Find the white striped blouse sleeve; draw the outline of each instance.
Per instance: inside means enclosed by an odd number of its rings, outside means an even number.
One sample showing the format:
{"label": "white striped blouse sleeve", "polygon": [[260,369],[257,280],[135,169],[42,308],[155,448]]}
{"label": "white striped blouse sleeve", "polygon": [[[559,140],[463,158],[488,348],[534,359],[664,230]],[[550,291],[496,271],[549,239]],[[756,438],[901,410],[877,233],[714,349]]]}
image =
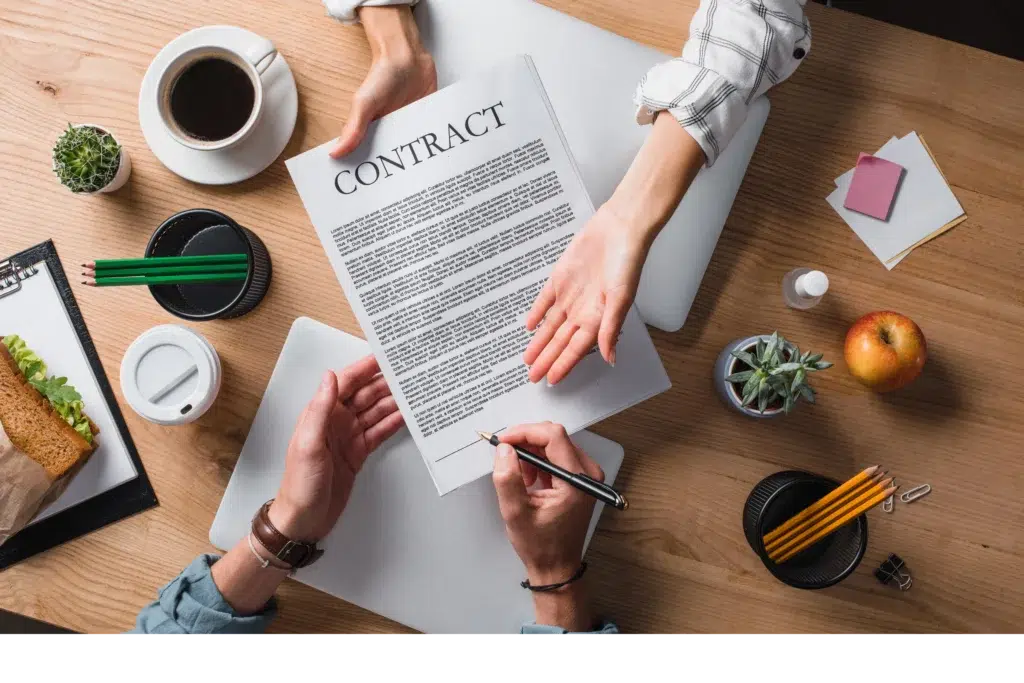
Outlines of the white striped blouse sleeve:
{"label": "white striped blouse sleeve", "polygon": [[358,22],[357,9],[363,6],[375,6],[373,7],[396,5],[415,5],[419,0],[322,0],[326,8],[329,15],[342,22],[350,24]]}
{"label": "white striped blouse sleeve", "polygon": [[659,111],[668,111],[703,148],[709,166],[713,164],[745,120],[750,102],[790,76],[810,51],[811,43],[810,27],[804,12],[805,0],[703,0],[690,25],[690,36],[683,48],[681,57],[657,65],[650,70],[638,85],[634,99],[638,107],[636,120],[642,124],[651,123]]}

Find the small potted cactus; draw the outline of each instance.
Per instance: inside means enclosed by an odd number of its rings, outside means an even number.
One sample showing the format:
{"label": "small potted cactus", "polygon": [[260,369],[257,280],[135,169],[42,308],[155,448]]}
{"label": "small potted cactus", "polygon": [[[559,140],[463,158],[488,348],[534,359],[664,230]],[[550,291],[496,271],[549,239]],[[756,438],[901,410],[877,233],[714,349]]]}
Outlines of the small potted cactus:
{"label": "small potted cactus", "polygon": [[728,405],[742,413],[753,417],[768,418],[790,413],[800,398],[815,403],[815,391],[807,382],[808,374],[832,367],[832,363],[822,360],[822,355],[803,352],[775,332],[771,336],[761,335],[735,341],[724,349],[716,362],[714,379],[719,393]]}
{"label": "small potted cactus", "polygon": [[59,137],[53,149],[53,169],[61,184],[77,194],[89,194],[113,192],[124,185],[131,173],[131,162],[127,153],[108,130],[94,124],[70,125]]}

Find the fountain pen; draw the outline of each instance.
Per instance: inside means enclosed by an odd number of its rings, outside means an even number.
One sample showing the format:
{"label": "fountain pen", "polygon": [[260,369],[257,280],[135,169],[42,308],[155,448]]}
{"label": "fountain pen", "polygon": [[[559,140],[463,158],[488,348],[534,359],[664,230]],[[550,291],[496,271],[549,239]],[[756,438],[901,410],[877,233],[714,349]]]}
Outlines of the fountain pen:
{"label": "fountain pen", "polygon": [[[602,502],[619,510],[626,510],[629,502],[620,493],[610,486],[594,479],[583,473],[572,473],[528,451],[517,446],[512,446],[520,459],[549,474],[568,483],[578,489]],[[479,436],[493,446],[498,446],[501,442],[496,435],[486,432],[478,431]]]}

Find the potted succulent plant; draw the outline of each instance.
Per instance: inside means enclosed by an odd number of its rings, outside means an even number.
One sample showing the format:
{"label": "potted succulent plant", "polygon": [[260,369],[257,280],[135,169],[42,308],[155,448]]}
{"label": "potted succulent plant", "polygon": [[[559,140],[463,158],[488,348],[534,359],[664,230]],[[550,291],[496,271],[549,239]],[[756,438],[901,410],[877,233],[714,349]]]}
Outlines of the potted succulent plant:
{"label": "potted succulent plant", "polygon": [[53,149],[53,169],[60,182],[74,193],[88,194],[113,192],[124,185],[131,173],[131,162],[127,153],[108,130],[94,124],[70,125],[59,137]]}
{"label": "potted succulent plant", "polygon": [[727,404],[746,415],[762,418],[773,417],[789,413],[801,397],[812,404],[815,400],[815,391],[807,382],[808,374],[831,367],[832,363],[822,360],[822,355],[803,352],[775,332],[771,336],[761,335],[734,341],[722,351],[715,365],[715,383],[720,394]]}

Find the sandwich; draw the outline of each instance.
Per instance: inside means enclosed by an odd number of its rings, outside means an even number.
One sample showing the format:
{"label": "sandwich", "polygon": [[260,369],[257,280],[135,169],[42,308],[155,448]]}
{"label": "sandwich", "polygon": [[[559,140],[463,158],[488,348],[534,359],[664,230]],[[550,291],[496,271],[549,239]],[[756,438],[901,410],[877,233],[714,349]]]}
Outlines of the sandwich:
{"label": "sandwich", "polygon": [[16,335],[2,337],[0,368],[0,423],[14,445],[44,468],[51,480],[55,481],[86,460],[96,448],[96,436],[99,430],[83,411],[84,407],[81,394],[67,383],[67,378],[48,376],[45,362],[28,347],[24,341]]}

